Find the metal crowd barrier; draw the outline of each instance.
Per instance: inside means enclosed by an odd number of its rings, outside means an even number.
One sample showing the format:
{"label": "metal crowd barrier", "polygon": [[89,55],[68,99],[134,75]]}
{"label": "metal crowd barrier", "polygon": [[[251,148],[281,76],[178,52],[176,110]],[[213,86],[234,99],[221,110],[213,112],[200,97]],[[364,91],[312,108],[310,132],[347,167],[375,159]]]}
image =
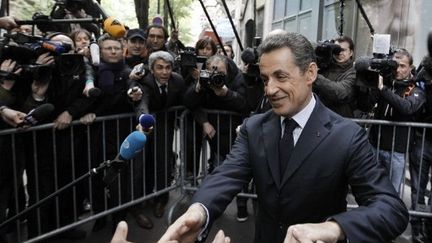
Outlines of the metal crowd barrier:
{"label": "metal crowd barrier", "polygon": [[[88,177],[81,183],[74,185],[53,199],[12,221],[10,219],[35,203],[88,173],[103,162],[109,160],[114,160],[124,139],[136,128],[137,120],[134,113],[99,117],[90,125],[84,125],[79,121],[73,121],[68,129],[60,130],[53,129],[53,124],[45,124],[22,130],[16,129],[0,130],[0,142],[1,156],[0,170],[2,174],[0,182],[10,181],[10,185],[2,184],[1,187],[9,186],[10,191],[8,198],[0,197],[4,204],[13,199],[13,205],[8,207],[8,219],[0,218],[0,232],[13,231],[14,242],[36,242],[47,239],[82,225],[109,215],[119,213],[179,187],[178,174],[170,173],[179,153],[179,115],[184,111],[184,107],[174,107],[165,111],[154,114],[157,122],[152,133],[147,136],[147,143],[143,151],[132,160],[124,164],[120,174],[111,185],[105,185],[102,180],[107,169],[101,173]],[[171,137],[172,139],[172,149],[164,150]],[[162,165],[166,170],[160,173]],[[153,162],[147,159],[153,157]],[[9,170],[9,177],[5,171]],[[163,156],[160,152],[168,154]],[[153,156],[147,156],[151,152]]]}
{"label": "metal crowd barrier", "polygon": [[[37,232],[34,238],[23,237],[21,223],[27,216],[22,217],[7,226],[13,225],[18,241],[38,242],[79,226],[139,204],[166,193],[179,189],[181,197],[169,199],[174,201],[167,211],[168,224],[183,212],[182,204],[186,205],[191,196],[198,188],[200,183],[211,170],[223,162],[225,153],[228,153],[236,136],[235,130],[244,117],[238,113],[218,110],[205,110],[215,131],[212,139],[204,139],[202,127],[194,120],[191,112],[180,107],[177,107],[154,115],[160,119],[158,124],[171,124],[173,129],[172,146],[173,155],[167,152],[161,162],[157,150],[171,145],[167,142],[171,139],[165,128],[162,133],[157,124],[152,135],[154,143],[160,143],[152,152],[154,160],[149,163],[146,156],[149,152],[147,147],[136,159],[131,161],[117,181],[118,195],[110,200],[105,188],[101,210],[95,210],[96,200],[101,198],[95,198],[95,184],[101,183],[101,178],[91,177],[79,187],[75,186],[68,192],[73,204],[72,217],[67,223],[62,221],[62,201],[61,196],[55,199],[50,210],[55,212],[55,225],[47,230],[43,230],[43,207],[33,212],[37,227]],[[23,130],[10,129],[0,131],[0,148],[2,148],[2,168],[6,161],[11,163],[12,197],[17,199],[9,210],[9,217],[44,197],[40,176],[45,174],[47,169],[40,166],[44,163],[40,158],[49,158],[52,171],[56,172],[65,155],[70,161],[71,165],[68,177],[75,179],[103,161],[114,158],[122,141],[135,127],[137,123],[134,114],[121,114],[104,117],[98,117],[92,125],[83,125],[78,121],[73,122],[71,128],[66,129],[60,137],[56,135],[61,132],[52,129],[53,124],[47,124]],[[427,199],[420,199],[420,193],[411,194],[411,182],[410,173],[407,173],[409,162],[409,153],[414,144],[407,144],[402,186],[399,194],[410,210],[410,216],[425,218],[432,218],[432,213],[426,205]],[[353,119],[369,132],[372,126],[377,126],[379,132],[383,126],[393,127],[395,136],[396,127],[407,127],[410,135],[417,133],[420,137],[418,146],[423,153],[432,148],[427,146],[427,133],[432,130],[432,123],[394,122],[375,120]],[[33,198],[25,200],[29,205],[23,205],[20,194],[21,176],[25,168],[28,179],[36,180],[27,182],[27,189],[33,184]],[[90,216],[80,219],[81,205],[85,198],[92,207]],[[65,184],[60,183],[62,175],[53,173],[52,180],[53,187],[51,193]],[[238,195],[245,198],[257,199],[252,186]],[[148,179],[147,175],[157,175],[157,169],[162,163],[166,169],[162,180],[158,180],[158,175]],[[420,171],[426,178],[426,184],[430,181],[430,171]],[[68,147],[69,154],[59,154],[60,148]],[[143,164],[151,164],[154,171],[148,172]],[[352,199],[348,199],[350,209],[357,206]],[[173,156],[176,167],[169,161],[168,156]],[[430,198],[429,186],[424,195]],[[113,196],[115,190],[110,188],[109,194]],[[420,166],[430,162],[421,160]],[[379,134],[379,139],[395,139],[387,137],[382,138]],[[126,182],[128,190],[122,190]],[[30,169],[35,170],[32,177]],[[45,150],[37,149],[41,145]],[[2,221],[0,230],[4,230]],[[418,202],[413,207],[411,202]],[[417,182],[417,189],[421,182]],[[117,205],[110,205],[115,201]],[[79,159],[86,163],[80,163]]]}
{"label": "metal crowd barrier", "polygon": [[[168,222],[173,222],[178,214],[176,211],[181,210],[183,205],[199,187],[200,183],[209,172],[209,160],[213,159],[211,149],[206,139],[201,139],[195,134],[202,135],[198,129],[202,129],[195,122],[191,121],[191,114],[186,110],[182,115],[181,120],[182,142],[181,144],[183,153],[181,158],[181,191],[182,195],[172,206],[168,218]],[[432,124],[427,123],[405,122],[393,122],[380,120],[364,119],[352,119],[356,122],[370,132],[371,126],[377,126],[379,132],[378,137],[378,141],[382,139],[394,139],[396,132],[396,127],[406,127],[408,130],[408,136],[414,135],[414,132],[421,133],[421,139],[422,143],[416,146],[421,146],[422,156],[429,148],[425,145],[427,131],[432,131]],[[410,152],[413,144],[409,143],[405,150],[405,159],[402,185],[399,192],[399,195],[406,205],[409,210],[410,216],[415,216],[425,218],[432,218],[432,213],[430,207],[426,205],[428,200],[431,196],[429,186],[426,190],[425,195],[426,199],[421,199],[419,193],[411,194],[411,181],[410,174],[408,169]],[[207,110],[208,113],[216,116],[216,121],[219,121],[221,116],[228,116],[230,121],[236,118],[243,118],[240,114],[232,112],[212,110]],[[239,197],[257,199],[252,182],[249,189],[238,194]],[[380,131],[385,126],[390,126],[394,129],[393,137],[381,137]],[[348,199],[348,208],[354,208],[358,206],[355,202],[353,197],[349,194]],[[426,183],[432,181],[429,169],[426,171],[420,171],[420,176],[427,176]],[[428,162],[424,160],[420,161],[420,166],[427,163],[432,163],[432,157],[427,157]],[[230,124],[231,129],[235,129],[238,124]],[[216,164],[220,164],[222,161],[216,157]],[[379,152],[380,148],[379,143],[375,149]],[[417,181],[417,189],[420,185],[420,181]],[[215,126],[220,126],[221,123],[217,122]],[[412,202],[417,202],[414,206]],[[252,205],[256,206],[255,201]],[[218,147],[212,150],[218,150]],[[391,151],[394,152],[394,146]],[[187,156],[188,150],[190,154]],[[219,133],[214,136],[219,136]]]}

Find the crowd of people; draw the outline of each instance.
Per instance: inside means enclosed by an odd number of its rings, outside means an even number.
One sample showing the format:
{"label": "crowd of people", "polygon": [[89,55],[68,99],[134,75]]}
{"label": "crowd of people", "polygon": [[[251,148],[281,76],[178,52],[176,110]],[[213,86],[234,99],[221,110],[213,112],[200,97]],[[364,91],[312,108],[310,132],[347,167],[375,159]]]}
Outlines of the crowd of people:
{"label": "crowd of people", "polygon": [[[375,87],[359,85],[354,67],[354,42],[349,36],[341,36],[334,41],[341,49],[324,68],[318,65],[310,41],[300,35],[278,30],[270,32],[259,47],[259,74],[251,75],[254,63],[235,63],[233,48],[228,42],[220,45],[209,36],[200,37],[193,48],[185,47],[179,39],[179,34],[175,29],[170,35],[162,25],[150,25],[145,29],[128,29],[123,37],[115,37],[107,33],[96,34],[93,24],[90,29],[73,27],[69,32],[44,33],[43,42],[63,48],[62,54],[51,50],[35,51],[29,64],[10,57],[1,57],[0,105],[0,129],[29,126],[28,115],[34,109],[49,102],[55,109],[39,123],[53,123],[54,132],[50,130],[36,131],[36,136],[23,132],[14,137],[0,136],[0,153],[2,157],[0,167],[0,223],[70,182],[105,160],[117,157],[119,144],[135,127],[137,119],[120,118],[102,123],[94,123],[97,117],[134,112],[137,118],[142,114],[156,114],[155,126],[147,141],[144,156],[138,156],[122,170],[120,176],[105,184],[102,175],[96,175],[90,186],[80,187],[76,193],[63,193],[57,200],[46,203],[39,209],[26,215],[29,237],[34,237],[58,227],[74,222],[85,207],[75,208],[83,203],[97,213],[106,210],[104,199],[110,208],[165,188],[171,184],[176,155],[173,151],[174,135],[178,125],[176,113],[168,112],[169,108],[182,107],[189,110],[187,128],[185,154],[186,177],[195,177],[200,173],[199,160],[203,138],[209,143],[210,157],[202,169],[209,174],[194,197],[194,204],[168,230],[160,242],[178,239],[205,239],[211,225],[237,193],[248,188],[252,179],[257,191],[259,209],[257,214],[255,236],[257,242],[303,242],[299,239],[328,242],[347,239],[351,242],[385,242],[394,238],[404,231],[408,220],[407,208],[399,198],[407,163],[411,176],[411,207],[415,210],[424,205],[431,161],[430,132],[402,127],[372,125],[367,132],[347,119],[373,112],[373,118],[395,122],[429,122],[428,94],[430,90],[430,80],[416,77],[412,55],[404,48],[396,49],[391,57],[397,64],[391,75],[380,72]],[[139,226],[147,230],[154,227],[150,216],[143,213],[145,205],[139,204],[112,214],[112,230],[131,213]],[[410,217],[414,242],[426,242],[432,238],[432,222],[418,217]],[[169,200],[169,192],[158,195],[151,202],[154,217],[162,218]],[[2,17],[0,27],[14,32],[24,32],[12,17]],[[24,196],[14,197],[14,186],[22,187],[21,177],[25,169],[27,177],[28,202]],[[345,200],[349,186],[361,208],[346,212]],[[247,202],[238,198],[238,221],[247,220]],[[85,238],[85,232],[74,229],[61,234],[67,238]],[[195,59],[204,61],[190,64],[182,54],[186,49]],[[95,223],[93,231],[105,227],[108,219],[102,218]],[[240,115],[214,114],[207,110],[230,111]],[[99,55],[95,55],[90,45],[97,45]],[[70,127],[73,120],[79,120],[81,125]],[[10,206],[18,200],[19,208]],[[56,216],[55,207],[63,214]],[[190,229],[186,232],[181,228],[185,225]]]}

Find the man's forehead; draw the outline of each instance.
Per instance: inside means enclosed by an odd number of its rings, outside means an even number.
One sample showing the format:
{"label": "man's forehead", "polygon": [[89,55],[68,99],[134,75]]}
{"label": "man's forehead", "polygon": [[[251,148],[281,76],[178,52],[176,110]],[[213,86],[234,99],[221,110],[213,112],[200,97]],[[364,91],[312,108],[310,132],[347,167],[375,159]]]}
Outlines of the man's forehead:
{"label": "man's forehead", "polygon": [[156,34],[154,35],[158,34],[162,34],[160,35],[164,36],[164,33],[162,29],[158,28],[151,28],[149,31],[149,35],[152,34]]}

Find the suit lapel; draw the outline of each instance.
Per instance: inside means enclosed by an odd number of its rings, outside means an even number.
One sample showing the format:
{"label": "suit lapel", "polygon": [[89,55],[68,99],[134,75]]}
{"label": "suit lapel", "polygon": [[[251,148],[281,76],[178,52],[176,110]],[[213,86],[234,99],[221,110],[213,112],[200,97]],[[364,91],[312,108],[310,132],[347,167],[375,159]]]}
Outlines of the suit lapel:
{"label": "suit lapel", "polygon": [[298,169],[304,161],[328,135],[330,131],[326,126],[330,121],[326,108],[320,103],[319,99],[316,98],[317,102],[315,107],[298,140],[295,147],[288,164],[282,180],[281,186],[283,186],[287,181]]}
{"label": "suit lapel", "polygon": [[280,122],[280,117],[276,115],[272,112],[267,121],[263,125],[263,132],[264,136],[263,138],[266,155],[270,170],[276,185],[280,189],[280,182],[279,161],[279,157],[278,144],[280,137],[281,133]]}

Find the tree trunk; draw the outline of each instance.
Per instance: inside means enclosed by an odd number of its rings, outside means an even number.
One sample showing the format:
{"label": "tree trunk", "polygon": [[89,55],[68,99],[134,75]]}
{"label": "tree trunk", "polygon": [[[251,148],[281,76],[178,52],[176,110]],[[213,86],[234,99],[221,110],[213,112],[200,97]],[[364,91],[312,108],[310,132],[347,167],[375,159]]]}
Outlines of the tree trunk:
{"label": "tree trunk", "polygon": [[134,0],[135,5],[135,9],[138,22],[139,26],[139,28],[144,30],[147,28],[148,24],[148,17],[149,1],[147,0]]}

